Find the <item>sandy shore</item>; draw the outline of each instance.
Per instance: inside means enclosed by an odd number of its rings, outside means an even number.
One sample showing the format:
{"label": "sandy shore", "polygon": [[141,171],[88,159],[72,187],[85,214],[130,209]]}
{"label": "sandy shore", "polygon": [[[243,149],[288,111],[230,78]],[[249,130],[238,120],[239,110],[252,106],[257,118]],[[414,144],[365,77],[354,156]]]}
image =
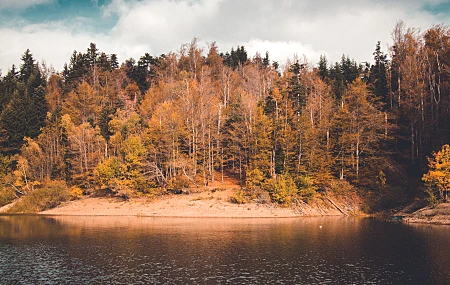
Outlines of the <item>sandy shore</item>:
{"label": "sandy shore", "polygon": [[171,217],[220,217],[249,218],[262,217],[260,218],[279,217],[319,216],[330,215],[343,215],[338,210],[330,205],[323,205],[319,208],[307,206],[299,208],[282,208],[272,204],[258,204],[254,203],[240,204],[234,204],[229,201],[229,197],[233,194],[233,190],[226,190],[224,191],[207,191],[192,194],[168,195],[151,200],[144,198],[133,198],[126,201],[121,201],[116,198],[85,198],[78,200],[65,203],[56,208],[39,213],[43,215],[88,216],[148,216]]}

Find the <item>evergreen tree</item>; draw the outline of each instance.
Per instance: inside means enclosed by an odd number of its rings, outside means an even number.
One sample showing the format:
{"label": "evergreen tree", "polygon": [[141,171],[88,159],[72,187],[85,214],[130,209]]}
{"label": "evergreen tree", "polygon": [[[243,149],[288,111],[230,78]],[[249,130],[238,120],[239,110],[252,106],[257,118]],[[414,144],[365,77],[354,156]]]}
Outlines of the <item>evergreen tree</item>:
{"label": "evergreen tree", "polygon": [[321,79],[325,81],[329,77],[328,62],[326,58],[326,56],[322,55],[320,57],[319,64],[319,68],[318,66],[319,72],[319,76],[320,74]]}
{"label": "evergreen tree", "polygon": [[98,48],[97,48],[95,43],[90,43],[90,45],[85,56],[87,64],[90,67],[95,67],[93,66],[97,64],[99,54],[98,53]]}
{"label": "evergreen tree", "polygon": [[371,66],[369,76],[369,81],[368,83],[372,92],[383,101],[383,103],[387,105],[389,104],[389,99],[388,97],[389,91],[387,74],[388,64],[387,55],[382,52],[381,49],[380,42],[378,42],[376,46],[375,52],[373,54],[375,63]]}
{"label": "evergreen tree", "polygon": [[20,69],[17,87],[12,90],[11,99],[10,103],[3,109],[0,116],[1,122],[1,126],[6,133],[7,139],[3,143],[3,150],[9,153],[15,153],[19,151],[25,137],[35,138],[41,133],[41,128],[45,125],[45,121],[47,112],[47,104],[45,96],[45,90],[46,82],[41,73],[30,51],[27,49],[22,57],[23,62]]}
{"label": "evergreen tree", "polygon": [[18,78],[19,73],[16,70],[15,66],[13,65],[11,69],[6,75],[5,77],[1,78],[0,79],[0,113],[7,105],[10,101],[15,90],[17,90]]}
{"label": "evergreen tree", "polygon": [[110,61],[109,66],[110,66],[112,70],[119,68],[119,66],[118,59],[116,54],[111,54],[109,58],[110,58]]}
{"label": "evergreen tree", "polygon": [[298,62],[291,65],[289,69],[291,75],[290,77],[288,90],[289,94],[289,99],[291,102],[294,112],[299,113],[301,112],[302,107],[304,107],[306,103],[306,99],[301,81],[300,76],[300,72],[305,67]]}

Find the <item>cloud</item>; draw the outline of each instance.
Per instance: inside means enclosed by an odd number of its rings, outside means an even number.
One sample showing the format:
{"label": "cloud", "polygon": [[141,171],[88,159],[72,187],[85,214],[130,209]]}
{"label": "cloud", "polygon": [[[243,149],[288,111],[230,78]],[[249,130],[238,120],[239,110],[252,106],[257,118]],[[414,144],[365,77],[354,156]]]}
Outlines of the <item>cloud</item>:
{"label": "cloud", "polygon": [[0,28],[0,42],[2,42],[2,47],[0,53],[1,70],[4,75],[14,63],[17,68],[20,64],[20,58],[26,49],[30,49],[35,59],[40,62],[45,60],[48,65],[52,65],[58,70],[62,70],[64,63],[69,61],[71,54],[75,49],[84,52],[88,47],[90,42],[94,42],[113,53],[116,47],[111,44],[108,38],[97,34],[75,34],[69,29],[61,25],[61,23],[54,23],[50,24],[28,25],[22,28],[17,29],[7,28]]}
{"label": "cloud", "polygon": [[314,50],[311,46],[304,44],[300,42],[290,41],[270,41],[253,38],[248,42],[244,43],[245,48],[246,47],[248,54],[252,56],[258,53],[264,58],[266,52],[269,52],[269,59],[276,61],[280,64],[284,63],[288,60],[292,60],[294,56],[300,57],[305,56],[309,60],[314,60],[314,62],[317,62],[321,54],[326,54],[326,51],[318,51]]}
{"label": "cloud", "polygon": [[112,32],[113,37],[132,44],[146,45],[151,52],[159,54],[178,48],[181,43],[189,42],[195,36],[206,42],[216,41],[221,49],[229,50],[234,45],[248,45],[249,52],[266,46],[275,60],[282,61],[296,53],[318,58],[317,54],[326,54],[331,61],[338,61],[343,53],[360,61],[370,60],[377,41],[381,41],[385,45],[390,42],[390,33],[398,19],[404,19],[408,25],[427,28],[440,19],[421,8],[427,3],[434,5],[439,4],[440,0],[421,1],[417,0],[408,1],[408,5],[403,1],[391,1],[357,0],[333,2],[322,0],[298,1],[288,0],[275,2],[258,0],[198,1],[187,0],[181,1],[162,0],[135,2],[125,2],[121,0],[114,0],[105,11],[119,15],[119,20]]}
{"label": "cloud", "polygon": [[[73,50],[85,51],[90,42],[95,42],[102,52],[117,53],[121,62],[130,57],[138,58],[146,52],[157,55],[171,51],[176,52],[183,43],[189,42],[197,36],[203,46],[214,41],[218,44],[220,51],[225,52],[238,45],[244,45],[252,57],[257,50],[263,55],[268,50],[272,59],[282,63],[295,54],[299,56],[305,54],[312,63],[317,63],[320,54],[327,55],[329,62],[339,61],[343,53],[359,61],[372,61],[373,54],[377,41],[381,41],[385,52],[387,46],[392,41],[390,33],[398,20],[403,19],[408,26],[418,27],[425,30],[434,24],[438,24],[449,20],[449,13],[432,13],[424,7],[428,5],[435,6],[446,2],[442,0],[399,0],[395,1],[381,0],[356,0],[342,1],[308,0],[303,1],[287,0],[274,1],[268,0],[139,0],[112,0],[109,4],[101,6],[102,11],[98,18],[84,19],[68,19],[63,22],[48,23],[41,25],[22,25],[0,29],[0,40],[3,44],[0,48],[0,68],[4,71],[11,63],[19,61],[22,52],[29,47],[38,59],[44,59],[60,70],[64,62],[68,61]],[[108,32],[95,30],[89,23],[108,19],[117,19],[113,28]],[[51,0],[34,0],[34,3],[48,2]],[[14,1],[14,3],[25,3],[25,1]]]}
{"label": "cloud", "polygon": [[0,10],[5,9],[24,9],[33,6],[43,4],[49,4],[54,2],[57,0],[1,0],[0,3]]}
{"label": "cloud", "polygon": [[169,51],[175,51],[182,43],[187,42],[196,36],[202,37],[203,33],[202,25],[208,25],[218,13],[218,3],[223,2],[218,0],[202,1],[171,1],[164,0],[160,1],[155,1],[137,2],[132,6],[128,3],[121,1],[113,1],[112,6],[105,8],[110,14],[112,10],[120,16],[119,20],[112,31],[111,36],[121,41],[128,42],[132,44],[137,43],[146,44],[153,51],[157,53],[165,53]]}

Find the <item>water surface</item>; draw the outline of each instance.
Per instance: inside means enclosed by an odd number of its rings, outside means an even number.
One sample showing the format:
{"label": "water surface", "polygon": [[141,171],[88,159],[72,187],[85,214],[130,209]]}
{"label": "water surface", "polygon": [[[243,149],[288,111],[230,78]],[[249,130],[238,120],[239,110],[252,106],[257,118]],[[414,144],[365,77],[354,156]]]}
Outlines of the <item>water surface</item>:
{"label": "water surface", "polygon": [[120,217],[51,217],[29,216],[0,216],[0,284],[7,284],[450,284],[450,226],[410,225],[386,223],[371,219],[351,218],[299,218],[247,219]]}

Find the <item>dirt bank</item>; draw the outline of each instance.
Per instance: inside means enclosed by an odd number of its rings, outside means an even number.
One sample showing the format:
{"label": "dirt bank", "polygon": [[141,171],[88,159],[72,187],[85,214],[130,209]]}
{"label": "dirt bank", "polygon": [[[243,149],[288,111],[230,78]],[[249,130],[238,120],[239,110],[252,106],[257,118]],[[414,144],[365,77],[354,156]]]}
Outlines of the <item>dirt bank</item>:
{"label": "dirt bank", "polygon": [[[422,208],[416,211],[409,214],[404,214],[403,221],[407,223],[420,223],[437,224],[441,224],[450,225],[450,203],[442,203],[433,208],[427,207]],[[402,213],[398,214],[402,216]]]}

